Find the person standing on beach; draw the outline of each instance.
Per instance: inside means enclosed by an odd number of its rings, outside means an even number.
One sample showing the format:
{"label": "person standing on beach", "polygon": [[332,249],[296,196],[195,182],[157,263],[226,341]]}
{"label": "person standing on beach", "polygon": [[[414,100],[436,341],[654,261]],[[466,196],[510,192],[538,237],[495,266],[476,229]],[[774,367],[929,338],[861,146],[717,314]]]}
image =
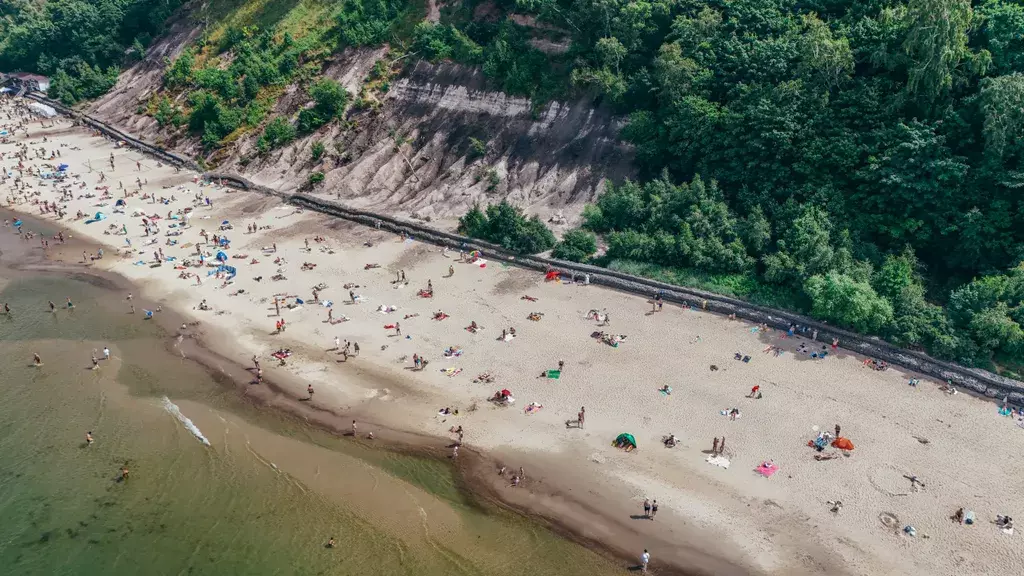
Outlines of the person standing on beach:
{"label": "person standing on beach", "polygon": [[715,437],[713,442],[712,455],[716,457],[719,453],[719,441],[718,437]]}
{"label": "person standing on beach", "polygon": [[395,325],[396,335],[401,335],[400,323],[396,321]]}
{"label": "person standing on beach", "polygon": [[564,367],[564,360],[559,360],[558,363],[558,369],[560,373],[563,371]]}
{"label": "person standing on beach", "polygon": [[314,393],[314,389],[311,383],[307,387],[308,396],[308,400],[312,400]]}
{"label": "person standing on beach", "polygon": [[258,357],[254,354],[252,358],[252,362],[253,362],[255,368],[258,370],[260,369],[260,365]]}
{"label": "person standing on beach", "polygon": [[656,501],[656,499],[652,501],[651,508],[650,519],[653,521],[657,513],[658,509],[657,499]]}
{"label": "person standing on beach", "polygon": [[650,555],[647,549],[644,550],[640,557],[640,565],[641,571],[646,573],[648,570],[648,566],[650,559]]}
{"label": "person standing on beach", "polygon": [[581,430],[584,426],[585,420],[585,407],[581,406],[579,413],[578,411],[577,423],[577,427]]}
{"label": "person standing on beach", "polygon": [[650,500],[646,498],[645,499],[643,503],[644,517],[648,518],[650,517],[651,507]]}
{"label": "person standing on beach", "polygon": [[334,339],[334,350],[338,350],[341,348],[340,345],[340,338],[336,336]]}
{"label": "person standing on beach", "polygon": [[86,435],[85,436],[86,442],[86,446],[91,446],[94,440],[91,431],[87,431]]}
{"label": "person standing on beach", "polygon": [[110,348],[105,346],[103,350],[105,360],[109,360],[111,355]]}
{"label": "person standing on beach", "polygon": [[351,429],[352,435],[353,437],[357,436],[357,424],[356,419],[352,421]]}

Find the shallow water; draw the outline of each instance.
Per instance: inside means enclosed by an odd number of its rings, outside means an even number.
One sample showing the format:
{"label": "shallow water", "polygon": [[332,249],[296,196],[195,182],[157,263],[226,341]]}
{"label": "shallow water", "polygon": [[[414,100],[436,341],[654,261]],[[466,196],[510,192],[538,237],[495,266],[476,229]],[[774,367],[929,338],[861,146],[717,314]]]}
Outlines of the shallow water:
{"label": "shallow water", "polygon": [[[220,382],[197,365],[168,353],[169,336],[139,315],[113,313],[108,302],[124,297],[73,274],[3,272],[0,302],[9,302],[15,314],[0,318],[0,341],[5,357],[0,370],[0,572],[19,575],[98,574],[284,574],[436,575],[571,574],[621,574],[623,567],[514,514],[472,507],[458,490],[450,467],[444,462],[400,454],[325,434],[290,416],[259,408],[240,399],[232,383]],[[110,347],[114,357],[91,371],[91,353]],[[115,479],[126,462],[132,477],[123,483]],[[32,352],[42,355],[44,366],[31,366]],[[85,446],[85,431],[92,431],[96,443]],[[338,541],[334,550],[323,547],[331,535]],[[47,299],[58,303],[57,313],[49,313]],[[76,304],[72,311],[62,306],[67,296]],[[208,447],[198,439],[196,431],[210,441]],[[188,418],[196,430],[190,431],[182,420]]]}

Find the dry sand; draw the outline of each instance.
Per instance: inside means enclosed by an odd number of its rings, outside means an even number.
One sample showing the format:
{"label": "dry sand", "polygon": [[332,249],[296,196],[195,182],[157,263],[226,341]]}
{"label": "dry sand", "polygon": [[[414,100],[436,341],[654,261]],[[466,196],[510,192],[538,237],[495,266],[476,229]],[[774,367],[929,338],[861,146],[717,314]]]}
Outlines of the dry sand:
{"label": "dry sand", "polygon": [[[0,147],[5,174],[15,169],[17,145],[30,143],[27,167],[57,163],[35,158],[38,147],[61,151],[59,162],[69,163],[74,199],[61,204],[68,214],[60,223],[74,234],[108,246],[105,258],[87,264],[116,272],[141,285],[146,297],[193,317],[242,363],[258,354],[268,378],[313,384],[317,406],[360,415],[362,436],[377,423],[444,437],[452,425],[465,427],[465,446],[491,453],[515,470],[525,462],[554,462],[560,474],[536,478],[528,467],[522,488],[505,488],[509,500],[541,508],[570,500],[621,518],[637,542],[651,541],[652,563],[681,557],[674,547],[712,550],[758,574],[1010,574],[1024,566],[1024,545],[991,524],[997,514],[1022,516],[1024,430],[989,400],[943,393],[935,381],[908,387],[911,375],[894,368],[880,373],[861,366],[863,359],[840,350],[819,361],[794,351],[804,339],[757,331],[749,324],[671,305],[654,314],[649,300],[592,286],[545,282],[542,275],[492,262],[483,267],[459,261],[459,254],[283,205],[278,200],[208,184],[58,119],[51,128],[30,127],[30,139],[19,132]],[[181,280],[175,266],[194,253],[201,229],[230,238],[229,261],[239,272],[230,285],[207,274],[211,267],[189,268],[193,277]],[[2,186],[3,205],[38,216],[38,201],[60,200],[53,181],[25,176],[26,190],[13,193],[11,176]],[[190,227],[180,236],[167,238],[169,219],[158,220],[159,233],[145,239],[139,213],[163,215],[192,206],[196,194],[212,199],[212,208],[196,204]],[[832,460],[816,461],[807,441],[838,424],[857,449]],[[119,182],[134,190],[136,177],[149,181],[142,192],[177,200],[166,205],[132,195],[124,213],[113,213]],[[281,308],[287,331],[275,335],[274,295],[304,298],[301,308]],[[727,437],[728,470],[704,462],[713,437]],[[345,362],[333,349],[335,337],[359,343],[361,353]],[[610,445],[619,432],[634,433],[640,448],[628,454]],[[634,519],[645,496],[659,501],[658,520]],[[337,324],[327,324],[328,308],[312,302],[312,286],[327,284],[319,299],[332,301]],[[599,329],[629,336],[616,348],[590,338]],[[961,506],[977,514],[975,526],[961,526],[948,519]],[[486,399],[504,387],[517,399],[511,407],[496,407]],[[594,523],[579,536],[586,539],[608,539],[609,527]],[[276,366],[269,353],[282,347],[294,350],[285,366]],[[769,479],[753,469],[770,458],[781,470]],[[586,317],[592,308],[611,313],[609,328]],[[99,171],[104,170],[113,198],[99,199]],[[104,212],[108,219],[89,225],[74,215]],[[156,248],[178,261],[150,267]],[[582,405],[586,407],[586,428],[568,427]],[[536,377],[565,361],[560,380]],[[425,370],[411,371],[413,353],[430,360]],[[675,449],[664,448],[660,439],[671,432],[681,441]],[[461,357],[445,358],[441,352],[450,346],[463,349]],[[732,421],[719,411],[738,407],[743,417]],[[517,331],[514,341],[498,341],[503,328]],[[346,283],[365,300],[349,304]],[[761,385],[762,399],[745,398],[753,385]],[[920,477],[925,489],[913,491],[908,475]],[[779,356],[761,351],[771,343],[786,350]],[[440,416],[439,407],[459,408],[459,416]],[[839,499],[845,505],[836,515],[825,502]],[[485,371],[496,377],[493,383],[473,383]],[[417,296],[430,280],[434,298]],[[900,533],[906,524],[917,528],[916,538]],[[474,335],[465,329],[473,320],[484,328]],[[117,230],[127,225],[131,251]],[[544,408],[529,414],[523,409],[535,401]],[[451,316],[441,322],[431,318],[440,309]],[[401,336],[383,326],[401,322]],[[748,363],[732,359],[736,352],[751,356]],[[378,312],[380,305],[397,306],[395,313]],[[245,233],[251,222],[268,229]],[[526,319],[532,311],[544,314],[538,322]],[[530,491],[543,483],[547,497]],[[657,391],[666,384],[674,389],[670,396]],[[218,250],[203,244],[208,260]],[[403,270],[408,283],[392,282]],[[213,310],[196,309],[204,298]],[[449,378],[441,369],[462,369]],[[235,228],[220,232],[223,219]],[[276,254],[260,250],[276,243]],[[292,393],[305,397],[305,385]]]}

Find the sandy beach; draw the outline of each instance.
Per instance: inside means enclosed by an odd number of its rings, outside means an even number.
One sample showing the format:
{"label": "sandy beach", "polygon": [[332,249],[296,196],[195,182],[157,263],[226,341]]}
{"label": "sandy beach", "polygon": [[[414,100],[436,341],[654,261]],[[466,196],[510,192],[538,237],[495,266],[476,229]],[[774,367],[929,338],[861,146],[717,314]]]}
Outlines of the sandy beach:
{"label": "sandy beach", "polygon": [[[67,234],[105,246],[101,260],[88,253],[80,264],[116,273],[138,285],[144,297],[199,322],[183,332],[202,332],[209,346],[245,365],[257,355],[265,377],[298,399],[314,388],[310,406],[357,419],[360,437],[380,426],[456,441],[449,429],[462,426],[464,449],[486,453],[509,467],[504,476],[490,470],[501,499],[553,518],[576,513],[578,537],[601,542],[621,537],[622,548],[651,550],[651,566],[694,563],[712,573],[799,574],[1010,574],[1024,566],[1024,545],[994,524],[997,515],[1022,516],[1024,429],[990,400],[943,392],[938,383],[893,368],[877,372],[843,349],[671,304],[658,311],[652,300],[585,285],[546,280],[542,274],[488,262],[302,210],[273,198],[202,182],[198,175],[166,165],[57,118],[16,130],[12,102],[2,100],[0,132],[0,206],[52,222]],[[809,447],[822,431],[835,435],[837,425],[854,450]],[[725,436],[727,469],[707,462],[713,439]],[[628,453],[611,445],[620,432],[632,434],[638,447]],[[658,501],[657,519],[642,518],[644,498]],[[949,519],[961,507],[975,515],[973,526]],[[359,353],[335,351],[335,339],[359,344]],[[508,389],[515,402],[501,406],[488,398]],[[217,273],[221,251],[238,274]],[[595,332],[625,337],[613,345],[592,336]],[[823,360],[799,351],[800,346],[829,352]],[[291,350],[283,365],[270,355],[281,348]],[[559,378],[539,377],[563,361]],[[55,202],[64,215],[42,209],[42,202]],[[526,475],[518,487],[510,486],[521,465]],[[671,433],[679,442],[671,449],[661,441]],[[415,369],[414,354],[429,361],[425,368]],[[771,462],[770,478],[754,470]],[[591,311],[609,315],[608,323],[592,318]],[[574,424],[585,406],[585,427]],[[146,313],[140,305],[134,312],[143,323]],[[124,314],[134,305],[124,294]],[[58,241],[36,236],[27,242]]]}

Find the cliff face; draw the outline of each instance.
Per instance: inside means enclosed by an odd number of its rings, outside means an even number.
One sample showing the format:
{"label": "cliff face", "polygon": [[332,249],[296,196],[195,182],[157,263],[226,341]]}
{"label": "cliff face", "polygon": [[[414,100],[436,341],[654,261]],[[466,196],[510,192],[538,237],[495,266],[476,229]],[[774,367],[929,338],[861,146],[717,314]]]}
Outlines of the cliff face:
{"label": "cliff face", "polygon": [[[632,174],[632,150],[616,138],[621,125],[607,110],[592,107],[589,101],[553,102],[534,109],[530,100],[488,90],[481,72],[452,64],[432,64],[420,62],[396,79],[375,109],[350,110],[345,122],[335,122],[264,156],[255,155],[255,143],[260,131],[252,131],[213,155],[219,172],[235,172],[259,184],[286,191],[303,187],[312,171],[325,172],[325,180],[310,193],[332,198],[354,207],[392,210],[396,215],[432,221],[439,225],[464,213],[472,204],[507,200],[544,219],[561,212],[571,223],[602,188],[605,178],[619,179]],[[203,153],[198,141],[181,132],[164,133],[153,118],[138,113],[161,84],[165,57],[173,58],[198,36],[198,27],[183,18],[149,50],[145,59],[121,75],[117,87],[90,107],[89,113],[151,141],[197,157]],[[326,67],[323,75],[337,80],[356,95],[376,60],[387,57],[387,48],[349,50],[337,55]],[[304,91],[293,85],[285,89],[272,114],[291,115],[309,103]],[[317,140],[325,145],[326,155],[313,162],[311,147]],[[471,137],[487,144],[483,157],[471,151]]]}

